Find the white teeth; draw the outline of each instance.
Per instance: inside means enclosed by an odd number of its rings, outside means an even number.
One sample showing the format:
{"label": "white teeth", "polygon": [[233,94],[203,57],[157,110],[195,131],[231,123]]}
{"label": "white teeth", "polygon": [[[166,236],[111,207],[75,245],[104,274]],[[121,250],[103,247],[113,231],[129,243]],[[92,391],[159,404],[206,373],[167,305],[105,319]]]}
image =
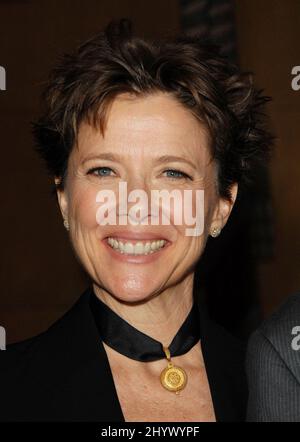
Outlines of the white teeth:
{"label": "white teeth", "polygon": [[121,253],[135,255],[145,255],[153,253],[161,248],[165,245],[166,241],[162,240],[149,241],[145,242],[139,241],[134,244],[129,241],[124,241],[116,240],[115,238],[109,237],[107,241],[110,246]]}
{"label": "white teeth", "polygon": [[137,254],[143,254],[144,252],[144,246],[142,242],[137,242],[134,247],[134,253]]}
{"label": "white teeth", "polygon": [[144,249],[145,253],[149,253],[151,249],[151,243],[149,242],[147,242],[144,247]]}
{"label": "white teeth", "polygon": [[151,250],[156,250],[158,246],[157,241],[153,242],[151,244]]}
{"label": "white teeth", "polygon": [[133,244],[131,243],[126,242],[124,248],[124,252],[128,254],[133,254],[134,248]]}

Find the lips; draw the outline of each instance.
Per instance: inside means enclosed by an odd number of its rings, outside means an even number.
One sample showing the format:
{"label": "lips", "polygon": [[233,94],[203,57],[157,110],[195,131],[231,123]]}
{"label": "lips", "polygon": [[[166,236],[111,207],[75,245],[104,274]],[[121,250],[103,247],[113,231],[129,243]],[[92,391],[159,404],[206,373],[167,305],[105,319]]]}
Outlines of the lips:
{"label": "lips", "polygon": [[117,240],[116,238],[109,237],[107,241],[110,246],[121,253],[127,255],[146,255],[151,254],[159,250],[165,246],[166,241],[162,239],[153,241],[147,240],[139,241],[141,240],[135,242],[122,239]]}
{"label": "lips", "polygon": [[107,235],[104,237],[107,238],[111,237],[119,240],[136,241],[145,241],[164,240],[169,242],[173,242],[172,241],[169,236],[171,236],[170,235],[160,232],[141,232],[125,230],[115,230],[117,231],[112,231]]}
{"label": "lips", "polygon": [[113,253],[113,256],[118,256],[123,259],[134,259],[139,261],[131,261],[134,262],[143,261],[154,258],[159,254],[172,243],[168,235],[153,231],[149,232],[142,232],[119,229],[106,236],[102,240]]}

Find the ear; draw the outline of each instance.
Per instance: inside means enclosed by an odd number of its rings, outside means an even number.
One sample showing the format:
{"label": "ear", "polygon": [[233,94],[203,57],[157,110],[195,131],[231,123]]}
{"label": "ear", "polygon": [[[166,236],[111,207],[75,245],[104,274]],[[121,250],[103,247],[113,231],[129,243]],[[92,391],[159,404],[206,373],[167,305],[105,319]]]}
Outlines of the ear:
{"label": "ear", "polygon": [[232,209],[236,200],[238,189],[238,185],[239,184],[235,183],[231,186],[230,191],[231,197],[231,201],[222,197],[218,197],[218,199],[215,207],[210,226],[210,230],[214,229],[214,228],[221,231],[226,224],[230,215]]}
{"label": "ear", "polygon": [[56,177],[55,177],[54,181],[55,181],[57,196],[57,198],[61,213],[64,220],[68,220],[68,205],[67,196],[65,190],[61,189],[58,187],[57,187],[60,182],[60,178]]}

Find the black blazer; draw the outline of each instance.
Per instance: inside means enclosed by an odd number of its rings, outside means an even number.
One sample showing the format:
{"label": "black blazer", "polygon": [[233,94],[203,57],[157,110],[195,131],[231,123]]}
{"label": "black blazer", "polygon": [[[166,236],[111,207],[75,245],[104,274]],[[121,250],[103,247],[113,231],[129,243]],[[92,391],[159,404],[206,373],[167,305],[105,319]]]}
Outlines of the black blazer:
{"label": "black blazer", "polygon": [[[45,331],[38,335],[20,342],[8,345],[6,350],[0,351],[0,421],[64,421],[125,422],[114,383],[108,359],[89,306],[90,289],[88,288],[80,297],[70,310]],[[198,300],[199,318],[202,336],[202,350],[217,421],[245,421],[247,393],[246,378],[244,368],[244,347],[224,329],[210,320],[203,305]]]}

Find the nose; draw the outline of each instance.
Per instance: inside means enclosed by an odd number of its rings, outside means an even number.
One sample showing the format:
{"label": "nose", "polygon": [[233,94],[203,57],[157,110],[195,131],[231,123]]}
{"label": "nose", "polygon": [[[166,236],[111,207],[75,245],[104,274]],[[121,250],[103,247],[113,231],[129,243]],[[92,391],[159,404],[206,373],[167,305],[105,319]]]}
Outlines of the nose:
{"label": "nose", "polygon": [[[151,217],[151,183],[140,173],[135,174],[131,174],[126,181],[123,182],[123,187],[120,191],[119,200],[119,217],[121,218],[128,217],[132,224],[147,223],[147,217]],[[125,202],[125,197],[126,199],[126,205]]]}
{"label": "nose", "polygon": [[150,187],[149,181],[146,176],[144,176],[141,172],[137,171],[136,173],[131,173],[128,177],[126,183],[127,181],[127,187],[128,193],[129,193],[136,190],[141,190],[147,193],[147,195],[150,190],[151,185]]}

